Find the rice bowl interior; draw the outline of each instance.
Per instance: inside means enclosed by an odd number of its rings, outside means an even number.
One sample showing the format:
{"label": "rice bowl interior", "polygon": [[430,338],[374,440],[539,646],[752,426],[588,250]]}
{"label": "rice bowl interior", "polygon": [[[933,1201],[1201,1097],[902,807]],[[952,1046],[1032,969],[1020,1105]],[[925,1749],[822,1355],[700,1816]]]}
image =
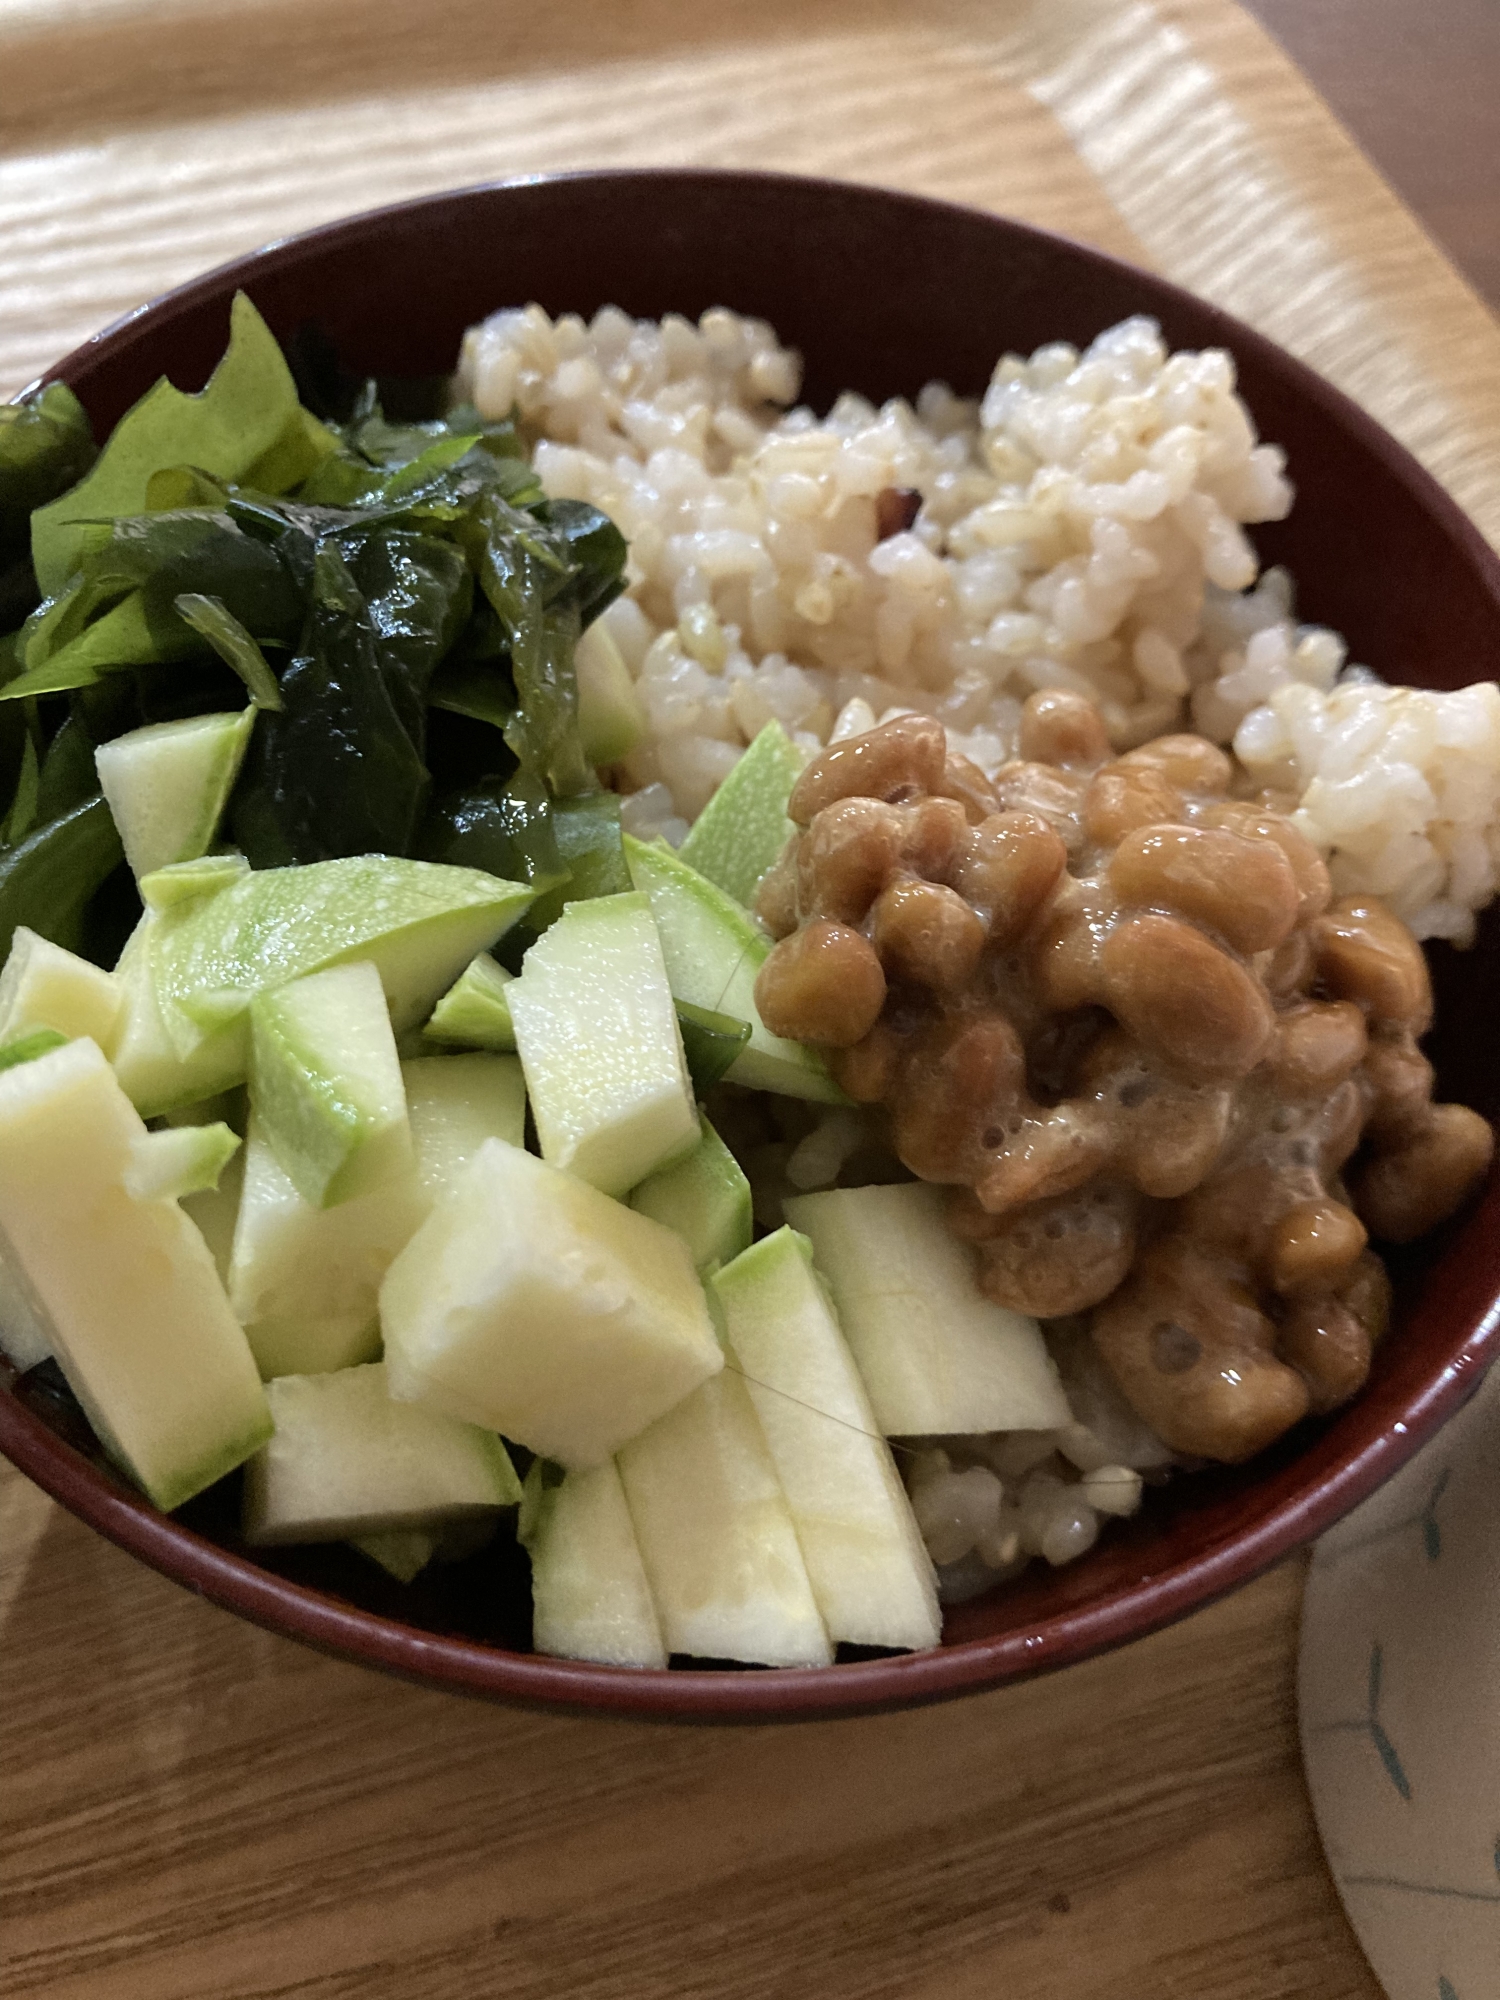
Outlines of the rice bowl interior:
{"label": "rice bowl interior", "polygon": [[[619,518],[633,544],[632,592],[608,617],[652,727],[616,776],[634,831],[679,837],[761,723],[778,718],[808,751],[904,708],[939,714],[961,752],[992,777],[1014,754],[1023,700],[1041,688],[1097,694],[1117,750],[1151,739],[1187,713],[1211,740],[1233,743],[1264,784],[1284,795],[1346,889],[1375,887],[1422,935],[1461,938],[1493,888],[1494,689],[1447,710],[1341,674],[1342,646],[1329,632],[1296,624],[1286,581],[1258,576],[1243,527],[1284,514],[1288,495],[1275,450],[1255,443],[1220,356],[1168,357],[1142,321],[1127,322],[1083,357],[1055,348],[1002,368],[983,406],[928,389],[906,410],[840,399],[826,424],[780,413],[797,392],[789,358],[765,329],[718,313],[656,333],[606,311],[589,327],[516,313],[471,341],[464,365],[473,393],[518,401],[549,492],[596,501]],[[1085,1570],[1062,1597],[1022,1584],[1013,1616],[1023,1624],[1047,1603],[1086,1602]],[[911,523],[880,534],[879,501],[889,492],[923,494],[924,507]],[[983,1629],[970,1615],[951,1621],[950,1641]]]}

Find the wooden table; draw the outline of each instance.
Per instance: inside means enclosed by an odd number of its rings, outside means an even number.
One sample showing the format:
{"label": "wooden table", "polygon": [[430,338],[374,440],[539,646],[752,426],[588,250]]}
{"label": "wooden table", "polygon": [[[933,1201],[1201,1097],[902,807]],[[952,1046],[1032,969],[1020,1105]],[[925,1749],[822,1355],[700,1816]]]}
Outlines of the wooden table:
{"label": "wooden table", "polygon": [[[1292,1705],[1300,1567],[1293,1563],[1172,1631],[1050,1679],[939,1709],[854,1723],[720,1733],[552,1719],[483,1708],[383,1681],[251,1630],[136,1567],[7,1470],[0,1477],[0,1987],[53,2000],[555,2000],[677,2000],[677,1996],[1087,2000],[1371,2000],[1376,1993],[1324,1871],[1300,1778]],[[1007,209],[1157,265],[1258,323],[1360,396],[1419,452],[1500,541],[1500,332],[1262,29],[1226,0],[790,0],[533,6],[496,0],[0,0],[0,393],[140,297],[278,232],[412,191],[545,166],[681,160],[778,165],[894,182]],[[1493,298],[1500,203],[1489,164],[1498,51],[1489,0],[1446,0],[1424,11],[1417,47],[1401,0],[1260,0],[1256,9],[1327,84],[1362,139]]]}
{"label": "wooden table", "polygon": [[1500,150],[1500,11],[1488,0],[1440,0],[1422,9],[1405,0],[1248,0],[1249,10],[1281,41],[1402,198],[1492,307],[1500,307],[1500,203],[1494,163]]}

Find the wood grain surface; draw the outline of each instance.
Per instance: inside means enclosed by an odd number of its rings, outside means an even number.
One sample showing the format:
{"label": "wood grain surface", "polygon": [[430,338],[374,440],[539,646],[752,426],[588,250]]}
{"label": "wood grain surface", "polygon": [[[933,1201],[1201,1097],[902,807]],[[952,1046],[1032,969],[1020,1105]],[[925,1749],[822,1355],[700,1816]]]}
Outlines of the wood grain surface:
{"label": "wood grain surface", "polygon": [[[495,1711],[388,1682],[252,1630],[140,1569],[4,1467],[0,1488],[0,1991],[57,2000],[510,2000],[912,1996],[946,2000],[1373,2000],[1376,1993],[1321,1862],[1300,1778],[1292,1704],[1300,1565],[1293,1563],[1167,1634],[1046,1680],[938,1709],[860,1722],[714,1733]],[[683,161],[778,166],[889,182],[1003,209],[1153,264],[1254,321],[1358,396],[1412,445],[1500,542],[1500,336],[1490,315],[1263,28],[1226,0],[669,0],[560,0],[545,9],[497,0],[0,0],[0,393],[13,390],[94,328],[171,283],[287,230],[425,189],[556,166]],[[1489,0],[1442,0],[1421,17],[1450,23],[1442,60],[1401,43],[1404,0],[1256,0],[1257,10],[1324,79],[1361,142],[1488,287],[1500,200],[1473,129],[1497,82]],[[1419,137],[1402,131],[1412,90],[1428,108]]]}
{"label": "wood grain surface", "polygon": [[1291,1565],[1174,1631],[1050,1679],[950,1706],[850,1723],[713,1731],[527,1716],[400,1686],[254,1631],[145,1572],[15,1481],[6,1493],[6,1536],[31,1545],[6,1605],[5,1993],[54,2000],[457,2000],[657,2000],[657,1996],[898,1996],[985,2000],[1014,1992],[1039,2000],[1369,2000],[1375,1989],[1325,1879],[1299,1773],[1292,1719],[1292,1653],[1301,1572]]}

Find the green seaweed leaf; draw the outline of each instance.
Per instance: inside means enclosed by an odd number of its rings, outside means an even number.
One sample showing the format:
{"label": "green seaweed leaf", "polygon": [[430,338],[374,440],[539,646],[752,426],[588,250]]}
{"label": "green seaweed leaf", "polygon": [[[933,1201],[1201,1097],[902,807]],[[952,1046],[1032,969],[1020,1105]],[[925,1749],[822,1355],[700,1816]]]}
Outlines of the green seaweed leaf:
{"label": "green seaweed leaf", "polygon": [[366,604],[388,681],[403,710],[406,726],[420,746],[432,680],[440,661],[448,653],[468,617],[473,595],[473,582],[461,551],[448,540],[393,526],[362,539],[354,548],[349,566]]}
{"label": "green seaweed leaf", "polygon": [[597,791],[554,802],[551,807],[551,823],[561,867],[566,871],[566,880],[548,895],[542,895],[526,914],[525,922],[538,933],[561,914],[564,903],[628,891],[633,886],[622,846],[619,797],[610,791]]}
{"label": "green seaweed leaf", "polygon": [[531,883],[541,895],[566,883],[568,873],[559,849],[551,803],[544,788],[532,774],[517,772],[507,779],[493,778],[449,793],[434,802],[424,819],[416,852],[421,859],[483,869],[509,880]]}
{"label": "green seaweed leaf", "polygon": [[69,949],[79,948],[87,905],[124,857],[118,833],[103,797],[96,797],[36,829],[18,844],[0,854],[0,960],[8,956],[15,928],[21,923]]}
{"label": "green seaweed leaf", "polygon": [[0,408],[0,547],[26,542],[32,513],[70,488],[87,472],[97,455],[87,414],[71,389],[57,381]]}
{"label": "green seaweed leaf", "polygon": [[0,690],[0,699],[17,699],[85,687],[122,668],[186,659],[204,650],[204,637],[177,609],[182,595],[217,598],[231,617],[257,637],[288,644],[297,636],[303,617],[303,596],[273,547],[244,531],[226,512],[192,509],[120,517],[82,545],[80,573],[64,597],[41,608],[22,633],[22,655],[27,671]]}
{"label": "green seaweed leaf", "polygon": [[163,378],[120,420],[91,470],[76,485],[31,515],[32,553],[38,584],[45,596],[59,595],[77,565],[85,522],[144,512],[151,475],[165,468],[190,465],[224,480],[241,480],[285,436],[300,414],[294,381],[275,338],[247,296],[241,292],[233,299],[229,347],[205,388],[197,394],[185,394]]}
{"label": "green seaweed leaf", "polygon": [[29,732],[25,736],[16,788],[0,833],[0,847],[9,848],[19,843],[31,830],[36,820],[40,786],[40,764],[34,736]]}
{"label": "green seaweed leaf", "polygon": [[0,633],[18,627],[36,606],[39,594],[31,557],[29,524],[32,512],[62,494],[87,472],[96,455],[89,420],[72,390],[57,381],[13,403],[0,405]]}
{"label": "green seaweed leaf", "polygon": [[365,534],[343,523],[319,539],[316,525],[303,520],[288,529],[305,540],[296,562],[310,558],[314,603],[295,656],[280,680],[281,713],[261,728],[236,794],[233,820],[248,854],[260,865],[368,852],[409,853],[431,787],[425,760],[428,693],[434,672],[466,619],[473,584],[461,551],[446,541],[393,526]]}
{"label": "green seaweed leaf", "polygon": [[324,461],[339,451],[339,435],[299,405],[292,413],[279,437],[241,476],[240,484],[273,496],[299,489],[313,476]]}
{"label": "green seaweed leaf", "polygon": [[679,1000],[676,1008],[685,1056],[697,1095],[702,1098],[724,1077],[750,1039],[751,1024],[732,1016]]}
{"label": "green seaweed leaf", "polygon": [[539,775],[556,795],[567,795],[591,789],[595,781],[581,744],[573,652],[584,625],[622,588],[626,545],[616,526],[596,510],[573,502],[540,502],[532,509],[519,508],[494,492],[478,503],[465,532],[481,586],[508,646],[519,711],[506,736],[521,765]]}
{"label": "green seaweed leaf", "polygon": [[64,720],[52,738],[41,764],[34,822],[42,823],[59,818],[98,793],[100,788],[94,756],[95,745],[83,713],[75,709]]}
{"label": "green seaweed leaf", "polygon": [[230,612],[220,597],[202,593],[182,592],[174,600],[174,609],[181,620],[198,633],[243,681],[254,705],[262,710],[280,710],[283,704],[276,680],[262,650],[248,629]]}
{"label": "green seaweed leaf", "polygon": [[[374,851],[456,860],[537,885],[543,921],[563,900],[628,888],[615,798],[600,791],[579,739],[573,653],[580,632],[622,588],[626,543],[608,518],[580,502],[548,500],[512,423],[488,421],[468,407],[413,422],[388,420],[369,384],[343,422],[324,421],[299,403],[288,367],[255,307],[241,294],[232,305],[230,346],[204,391],[188,396],[162,380],[126,415],[90,467],[83,414],[58,391],[47,421],[67,432],[71,483],[31,513],[23,629],[0,642],[0,771],[10,792],[0,909],[31,894],[34,842],[69,879],[48,934],[80,933],[89,898],[114,865],[92,760],[95,746],[130,727],[225,707],[236,675],[263,713],[231,804],[231,825],[254,865],[266,866]],[[107,903],[116,922],[114,885],[88,916],[91,936]]]}
{"label": "green seaweed leaf", "polygon": [[441,663],[430,686],[429,701],[431,706],[452,714],[485,723],[502,732],[514,721],[517,709],[514,691],[507,677],[493,662],[480,658],[450,657]]}

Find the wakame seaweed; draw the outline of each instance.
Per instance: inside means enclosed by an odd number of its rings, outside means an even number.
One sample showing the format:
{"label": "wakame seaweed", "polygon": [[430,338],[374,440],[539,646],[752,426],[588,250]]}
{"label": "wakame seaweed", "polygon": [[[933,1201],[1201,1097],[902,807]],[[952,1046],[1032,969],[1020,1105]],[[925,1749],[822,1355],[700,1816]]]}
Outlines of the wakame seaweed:
{"label": "wakame seaweed", "polygon": [[65,592],[42,605],[21,630],[22,674],[0,691],[0,698],[12,700],[87,686],[109,672],[190,658],[204,649],[203,635],[177,610],[179,596],[210,596],[261,643],[292,644],[306,615],[302,594],[273,549],[246,533],[226,514],[205,509],[186,509],[122,518],[80,543],[80,567]]}
{"label": "wakame seaweed", "polygon": [[[304,334],[289,364],[247,297],[235,298],[229,348],[203,392],[187,396],[162,380],[126,415],[96,455],[83,408],[60,384],[0,413],[0,942],[22,921],[66,943],[88,942],[87,904],[121,859],[92,761],[97,744],[145,724],[255,704],[256,729],[228,811],[228,830],[257,867],[375,852],[459,861],[544,885],[543,908],[626,885],[615,800],[601,791],[580,740],[573,651],[581,631],[624,589],[625,538],[598,509],[545,496],[514,426],[461,406],[439,415],[432,383],[390,399],[345,373],[326,343]],[[36,885],[55,870],[61,891],[49,900]]]}
{"label": "wakame seaweed", "polygon": [[432,781],[424,759],[428,682],[461,614],[470,579],[461,555],[446,542],[398,533],[376,537],[355,553],[358,571],[381,587],[366,595],[336,538],[319,545],[314,558],[313,602],[297,651],[280,680],[280,711],[262,718],[252,744],[250,767],[232,803],[233,827],[252,865],[283,865],[369,852],[410,854]]}
{"label": "wakame seaweed", "polygon": [[0,633],[18,627],[37,605],[39,592],[32,563],[30,525],[32,513],[77,483],[94,461],[96,453],[89,421],[73,392],[62,383],[54,383],[0,409]]}
{"label": "wakame seaweed", "polygon": [[8,956],[15,928],[23,924],[69,949],[83,950],[88,942],[86,927],[90,902],[123,861],[123,847],[103,796],[96,796],[50,820],[0,852],[0,956]]}

